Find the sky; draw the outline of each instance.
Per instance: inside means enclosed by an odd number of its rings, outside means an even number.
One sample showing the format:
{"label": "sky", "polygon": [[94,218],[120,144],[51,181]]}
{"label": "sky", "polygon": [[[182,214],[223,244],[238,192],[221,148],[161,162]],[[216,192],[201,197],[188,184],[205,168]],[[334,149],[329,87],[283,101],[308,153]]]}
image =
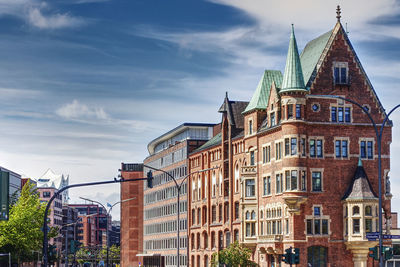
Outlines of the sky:
{"label": "sky", "polygon": [[[107,180],[117,177],[121,162],[129,163],[140,162],[148,155],[147,145],[150,141],[184,122],[219,123],[221,118],[217,111],[227,91],[230,99],[249,101],[265,69],[278,69],[283,71],[292,23],[294,24],[299,49],[302,50],[307,42],[332,29],[336,22],[336,5],[340,3],[342,10],[342,23],[347,29],[351,41],[384,107],[388,110],[400,103],[399,73],[400,67],[400,2],[391,0],[359,1],[219,0],[54,0],[50,1],[28,0],[0,0],[0,165],[28,177],[38,178],[50,167],[55,173],[70,175],[70,183]],[[400,156],[396,153],[400,147],[400,111],[391,116],[394,123],[390,173],[393,196],[393,210],[400,205]],[[79,197],[91,198],[105,204],[119,201],[119,184],[70,190],[71,203],[81,202]],[[119,208],[114,208],[113,219],[119,219]]]}

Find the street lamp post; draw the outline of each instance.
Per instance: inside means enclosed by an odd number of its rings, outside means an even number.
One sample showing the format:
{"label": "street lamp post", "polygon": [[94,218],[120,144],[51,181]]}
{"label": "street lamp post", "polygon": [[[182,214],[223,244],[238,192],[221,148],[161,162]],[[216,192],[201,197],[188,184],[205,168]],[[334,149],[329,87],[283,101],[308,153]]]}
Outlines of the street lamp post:
{"label": "street lamp post", "polygon": [[173,179],[174,182],[177,190],[177,267],[180,267],[180,258],[179,260],[180,254],[180,194],[182,186],[185,180],[191,175],[197,173],[199,173],[219,168],[217,167],[209,168],[193,172],[188,174],[184,177],[180,183],[178,183],[174,177],[168,172],[161,169],[155,168],[151,166],[146,165],[142,165],[145,167],[153,170],[162,172],[166,174]]}
{"label": "street lamp post", "polygon": [[373,125],[377,140],[378,154],[378,176],[379,210],[379,219],[378,217],[379,223],[379,266],[384,267],[384,262],[382,250],[383,248],[383,237],[382,228],[383,224],[382,219],[383,221],[382,214],[382,175],[381,171],[382,167],[381,162],[381,146],[382,138],[384,127],[390,116],[396,109],[400,107],[400,104],[397,105],[388,112],[385,117],[379,129],[377,125],[369,112],[367,108],[364,107],[356,101],[339,96],[333,95],[312,95],[309,97],[316,98],[323,98],[340,99],[351,103],[361,108],[363,112],[367,115],[372,124]]}
{"label": "street lamp post", "polygon": [[107,213],[106,221],[106,267],[109,267],[109,226],[108,222],[109,216],[111,212],[113,207],[118,204],[121,203],[136,199],[136,197],[131,198],[119,201],[110,206],[108,213],[107,210],[103,204],[97,201],[92,200],[87,198],[81,197],[80,197],[81,199],[94,203],[101,205]]}

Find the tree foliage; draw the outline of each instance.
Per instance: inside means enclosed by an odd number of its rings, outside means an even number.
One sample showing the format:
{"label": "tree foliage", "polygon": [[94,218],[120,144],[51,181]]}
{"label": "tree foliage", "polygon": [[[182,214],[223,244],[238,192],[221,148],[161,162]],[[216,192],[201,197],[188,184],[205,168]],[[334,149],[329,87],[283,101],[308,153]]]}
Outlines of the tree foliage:
{"label": "tree foliage", "polygon": [[[32,183],[27,182],[23,188],[20,196],[17,201],[11,203],[9,217],[9,221],[0,221],[0,252],[11,252],[12,254],[13,261],[23,262],[32,261],[38,256],[36,252],[41,250],[43,239],[43,233],[41,229],[43,224],[44,214],[46,204],[40,202],[39,196]],[[55,236],[55,231],[53,228],[49,234],[49,238]]]}
{"label": "tree foliage", "polygon": [[230,244],[230,246],[218,252],[213,253],[211,261],[211,266],[216,267],[220,264],[224,264],[231,267],[240,267],[238,266],[245,267],[258,266],[258,264],[250,260],[251,256],[251,250],[242,246],[236,241],[234,243]]}

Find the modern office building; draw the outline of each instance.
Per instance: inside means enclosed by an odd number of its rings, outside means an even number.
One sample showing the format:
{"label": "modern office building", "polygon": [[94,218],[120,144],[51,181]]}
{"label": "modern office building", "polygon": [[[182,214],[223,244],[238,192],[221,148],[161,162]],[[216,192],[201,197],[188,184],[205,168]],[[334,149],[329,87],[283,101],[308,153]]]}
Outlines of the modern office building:
{"label": "modern office building", "polygon": [[192,123],[184,123],[150,142],[148,145],[149,156],[144,160],[144,168],[143,175],[145,178],[149,170],[146,165],[162,171],[153,171],[154,180],[153,183],[153,188],[147,188],[145,183],[143,194],[144,203],[143,218],[143,251],[139,254],[143,262],[144,266],[177,266],[177,188],[171,176],[175,178],[178,184],[182,184],[180,198],[180,266],[187,266],[187,186],[186,179],[188,174],[187,167],[188,154],[198,147],[203,144],[213,136],[214,124]]}
{"label": "modern office building", "polygon": [[120,221],[112,221],[111,224],[111,228],[109,232],[109,240],[110,238],[109,244],[110,246],[114,245],[119,247],[120,245],[120,231],[121,233],[120,225]]}
{"label": "modern office building", "polygon": [[[231,242],[237,241],[252,250],[252,259],[261,266],[284,266],[281,256],[288,247],[300,249],[300,266],[372,266],[372,259],[368,258],[369,248],[376,246],[379,241],[366,239],[366,233],[378,231],[378,144],[372,123],[362,109],[353,103],[325,96],[339,96],[355,100],[368,112],[378,125],[382,123],[385,111],[359,60],[345,30],[340,21],[340,8],[337,9],[337,22],[333,29],[309,42],[299,55],[293,27],[290,39],[285,71],[266,70],[249,102],[232,101],[226,96],[219,111],[222,115],[220,133],[189,155],[189,173],[214,167],[218,169],[190,176],[188,190],[190,267],[209,266],[212,254],[228,246]],[[382,146],[382,162],[383,214],[386,224],[384,233],[390,232],[391,198],[388,176],[390,169],[390,148],[392,126],[390,121],[383,131]]]}
{"label": "modern office building", "polygon": [[18,174],[5,168],[0,166],[0,193],[8,191],[8,196],[6,192],[4,195],[0,195],[0,220],[8,220],[8,216],[10,201],[16,201],[20,194],[22,188],[21,183],[21,175]]}

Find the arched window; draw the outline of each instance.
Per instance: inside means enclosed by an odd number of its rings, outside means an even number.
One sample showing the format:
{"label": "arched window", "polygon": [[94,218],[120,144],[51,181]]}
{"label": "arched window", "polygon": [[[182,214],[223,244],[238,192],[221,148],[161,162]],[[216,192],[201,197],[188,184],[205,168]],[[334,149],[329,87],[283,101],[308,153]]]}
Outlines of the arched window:
{"label": "arched window", "polygon": [[197,249],[198,249],[202,248],[200,246],[200,233],[197,233]]}
{"label": "arched window", "polygon": [[194,245],[195,243],[195,237],[193,233],[191,235],[191,249],[194,250],[195,249]]}
{"label": "arched window", "polygon": [[215,248],[215,232],[213,232],[215,231],[211,232],[211,248]]}
{"label": "arched window", "polygon": [[358,206],[354,206],[353,209],[353,213],[351,214],[355,215],[359,215],[360,214],[360,210]]}
{"label": "arched window", "polygon": [[219,173],[219,195],[222,196],[223,194],[223,187],[222,185],[223,181],[222,168]]}
{"label": "arched window", "polygon": [[307,251],[308,255],[308,262],[309,266],[318,267],[326,267],[327,265],[327,248],[322,246],[310,246],[312,247],[308,247]]}
{"label": "arched window", "polygon": [[251,219],[254,220],[256,219],[256,216],[255,211],[252,211],[251,215]]}
{"label": "arched window", "polygon": [[213,171],[212,176],[212,196],[215,197],[216,195],[216,173],[217,172]]}
{"label": "arched window", "polygon": [[249,220],[250,220],[250,213],[248,210],[246,213],[246,219]]}
{"label": "arched window", "polygon": [[236,229],[234,231],[234,241],[239,241],[239,231],[240,230]]}

